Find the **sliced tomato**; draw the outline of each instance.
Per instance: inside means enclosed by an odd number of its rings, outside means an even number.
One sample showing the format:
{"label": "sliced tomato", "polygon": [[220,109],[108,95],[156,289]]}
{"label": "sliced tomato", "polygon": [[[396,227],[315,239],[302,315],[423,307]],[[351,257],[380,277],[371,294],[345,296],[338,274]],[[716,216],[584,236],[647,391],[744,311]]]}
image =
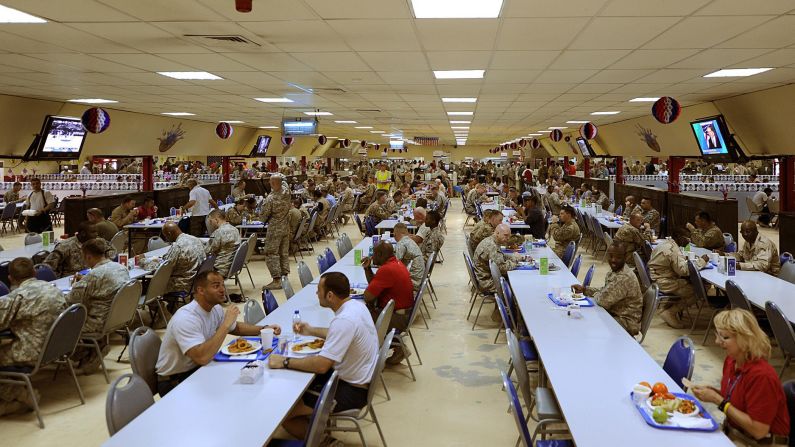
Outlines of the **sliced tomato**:
{"label": "sliced tomato", "polygon": [[668,390],[666,385],[660,382],[658,382],[653,385],[652,389],[653,393],[658,394],[663,394],[668,393]]}

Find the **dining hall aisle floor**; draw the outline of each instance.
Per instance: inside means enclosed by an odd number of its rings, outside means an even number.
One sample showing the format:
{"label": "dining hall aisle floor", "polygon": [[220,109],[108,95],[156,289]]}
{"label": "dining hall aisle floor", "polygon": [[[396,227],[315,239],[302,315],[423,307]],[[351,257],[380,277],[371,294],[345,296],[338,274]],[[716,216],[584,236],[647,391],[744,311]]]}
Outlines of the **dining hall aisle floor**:
{"label": "dining hall aisle floor", "polygon": [[[414,367],[418,381],[412,381],[405,366],[389,367],[384,375],[392,398],[388,401],[379,383],[374,403],[376,412],[390,447],[443,446],[513,446],[517,435],[512,416],[506,412],[507,400],[501,386],[499,370],[507,367],[508,354],[504,334],[493,344],[498,325],[489,318],[494,306],[485,306],[475,330],[471,330],[473,320],[466,321],[469,294],[468,277],[463,264],[464,237],[462,227],[465,219],[459,199],[453,199],[448,213],[446,241],[442,250],[445,261],[435,267],[432,279],[439,298],[436,310],[427,299],[431,315],[427,330],[419,318],[413,330],[424,365]],[[69,376],[62,371],[53,382],[51,370],[39,374],[34,381],[42,396],[41,405],[46,429],[39,429],[33,413],[0,417],[0,434],[4,445],[24,447],[44,446],[77,447],[101,445],[108,437],[105,421],[105,400],[108,387],[101,373],[78,377],[86,397],[86,405],[81,405]],[[714,345],[714,334],[705,347],[701,343],[708,316],[702,316],[702,321],[691,336],[696,343],[695,382],[718,384],[724,353]],[[668,349],[675,339],[688,331],[672,330],[656,317],[643,346],[661,365]],[[263,258],[256,255],[251,265],[255,288],[245,273],[241,278],[246,296],[259,299],[261,287],[270,281]],[[216,414],[205,416],[199,423],[217,422],[219,430],[231,429],[231,420],[255,424],[257,415],[240,415],[229,409],[219,409]],[[125,356],[119,364],[116,359],[122,347],[120,338],[116,338],[106,360],[112,379],[131,370]],[[608,265],[584,253],[580,280],[591,263],[597,265],[593,285],[601,286]],[[377,431],[372,423],[365,423],[365,436],[369,445],[380,445]],[[4,236],[0,242],[6,249],[23,245],[23,236]],[[362,237],[352,222],[342,228],[356,244]],[[334,434],[348,445],[360,445],[356,434]],[[337,255],[332,238],[315,245],[316,252],[330,246]],[[296,290],[300,284],[293,260],[290,279]],[[313,256],[305,255],[304,260],[316,276],[317,266]],[[583,369],[583,380],[569,386],[600,386],[587,382],[587,369]],[[780,352],[775,352],[772,364],[777,368],[783,361]],[[777,230],[761,229],[764,233],[778,242]],[[283,303],[284,293],[276,290],[277,299]],[[558,353],[576,359],[577,352]],[[571,333],[571,337],[587,337],[587,334]],[[229,280],[227,286],[231,292],[237,291]],[[416,366],[417,354],[409,358]],[[789,370],[783,379],[793,378]],[[615,365],[631,369],[632,365]]]}

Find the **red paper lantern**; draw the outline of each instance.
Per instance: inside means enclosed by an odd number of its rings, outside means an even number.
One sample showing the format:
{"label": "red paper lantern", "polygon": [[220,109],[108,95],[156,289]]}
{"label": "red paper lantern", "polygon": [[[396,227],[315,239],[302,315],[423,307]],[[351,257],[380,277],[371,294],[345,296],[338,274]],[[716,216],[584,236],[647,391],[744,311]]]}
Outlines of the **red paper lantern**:
{"label": "red paper lantern", "polygon": [[512,142],[510,145],[510,147],[513,151],[514,150],[518,148],[518,144],[516,142]]}
{"label": "red paper lantern", "polygon": [[104,132],[110,126],[110,118],[108,113],[103,108],[94,107],[86,110],[83,114],[81,120],[84,128],[89,132],[97,134]]}
{"label": "red paper lantern", "polygon": [[535,139],[531,140],[530,145],[532,149],[539,149],[542,145],[540,141],[540,140],[533,138]]}
{"label": "red paper lantern", "polygon": [[235,6],[237,11],[243,13],[247,13],[252,11],[252,5],[253,1],[251,0],[235,0]]}
{"label": "red paper lantern", "polygon": [[556,142],[560,141],[563,137],[563,135],[562,131],[558,129],[554,129],[550,134],[550,137],[552,141]]}
{"label": "red paper lantern", "polygon": [[528,145],[528,141],[525,139],[521,139],[520,141],[519,139],[518,145],[523,148],[527,146]]}
{"label": "red paper lantern", "polygon": [[665,96],[657,100],[653,105],[652,110],[652,114],[657,121],[664,124],[669,124],[676,120],[679,116],[681,112],[681,106],[674,98]]}
{"label": "red paper lantern", "polygon": [[342,148],[346,148],[350,147],[351,142],[350,140],[346,138],[347,139],[338,140],[340,141],[340,145]]}
{"label": "red paper lantern", "polygon": [[587,140],[591,140],[595,138],[598,132],[597,126],[589,122],[582,125],[579,130],[580,134],[583,138]]}
{"label": "red paper lantern", "polygon": [[324,145],[326,144],[328,140],[326,136],[324,135],[320,135],[318,138],[318,142],[320,145]]}
{"label": "red paper lantern", "polygon": [[217,125],[216,129],[216,133],[219,138],[223,139],[227,139],[232,136],[233,132],[233,128],[231,124],[224,122],[222,122]]}

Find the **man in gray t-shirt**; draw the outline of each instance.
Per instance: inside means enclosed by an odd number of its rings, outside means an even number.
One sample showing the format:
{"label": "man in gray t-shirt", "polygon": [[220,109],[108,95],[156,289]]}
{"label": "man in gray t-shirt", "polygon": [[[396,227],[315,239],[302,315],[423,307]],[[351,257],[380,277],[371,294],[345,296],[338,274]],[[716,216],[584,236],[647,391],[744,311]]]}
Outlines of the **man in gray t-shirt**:
{"label": "man in gray t-shirt", "polygon": [[419,288],[425,272],[425,264],[421,249],[409,236],[407,226],[403,223],[397,223],[394,228],[394,235],[397,242],[395,249],[395,257],[408,267],[410,263],[409,271],[414,291],[415,293]]}
{"label": "man in gray t-shirt", "polygon": [[240,310],[235,306],[230,306],[224,310],[220,304],[224,302],[224,277],[213,270],[198,275],[196,279],[195,299],[178,310],[169,322],[156,365],[158,376],[158,393],[163,397],[200,367],[209,363],[224,343],[227,334],[257,336],[264,327],[272,327],[277,335],[281,332],[279,325],[265,326],[252,325],[236,321]]}

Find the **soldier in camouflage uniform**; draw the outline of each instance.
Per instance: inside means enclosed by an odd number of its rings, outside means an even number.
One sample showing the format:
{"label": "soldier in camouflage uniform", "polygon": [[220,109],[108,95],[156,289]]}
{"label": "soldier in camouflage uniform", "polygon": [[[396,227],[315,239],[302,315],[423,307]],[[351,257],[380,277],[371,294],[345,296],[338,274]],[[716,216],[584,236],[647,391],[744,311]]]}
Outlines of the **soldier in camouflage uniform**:
{"label": "soldier in camouflage uniform", "polygon": [[503,217],[502,212],[495,210],[485,210],[483,216],[484,217],[482,221],[477,223],[470,234],[469,237],[471,252],[475,251],[482,240],[494,234],[494,231],[499,224],[502,223]]}
{"label": "soldier in camouflage uniform", "polygon": [[688,222],[687,227],[691,234],[690,236],[692,243],[699,247],[711,250],[723,250],[725,247],[725,241],[722,231],[714,223],[708,212],[700,211],[695,218],[695,226]]}
{"label": "soldier in camouflage uniform", "polygon": [[569,206],[564,206],[560,211],[559,216],[553,216],[553,223],[549,226],[548,231],[549,237],[555,240],[555,245],[553,250],[558,257],[562,259],[567,246],[571,241],[577,242],[580,237],[580,230],[574,218],[574,209]]}
{"label": "soldier in camouflage uniform", "polygon": [[[93,239],[83,244],[82,249],[84,259],[91,270],[87,275],[83,276],[76,274],[72,289],[65,299],[68,304],[83,304],[87,309],[87,319],[83,328],[83,334],[95,336],[101,335],[110,311],[112,301],[116,294],[130,279],[127,267],[109,260],[105,254],[104,245],[100,239]],[[102,359],[96,355],[95,349],[90,347],[78,347],[71,359],[79,362],[78,368],[81,374],[90,374],[98,370]],[[103,354],[107,354],[107,342],[103,339],[100,343],[100,347]]]}
{"label": "soldier in camouflage uniform", "polygon": [[[57,277],[69,276],[88,267],[83,257],[82,250],[82,244],[97,237],[96,229],[94,225],[87,221],[82,221],[79,225],[77,234],[59,243],[49,255],[45,258],[44,263],[51,267]],[[115,257],[115,252],[106,240],[100,239],[106,250],[108,257]]]}
{"label": "soldier in camouflage uniform", "polygon": [[225,218],[227,222],[234,226],[241,225],[246,208],[246,203],[245,199],[238,199],[233,207],[229,208],[225,213]]}
{"label": "soldier in camouflage uniform", "polygon": [[332,206],[329,201],[321,191],[317,190],[314,193],[314,199],[317,204],[315,208],[318,214],[317,217],[314,230],[317,237],[324,237],[329,232],[328,224],[328,220]]}
{"label": "soldier in camouflage uniform", "polygon": [[562,205],[561,197],[558,193],[557,188],[551,185],[547,187],[547,201],[551,209],[552,215],[559,215]]}
{"label": "soldier in camouflage uniform", "polygon": [[[266,235],[264,252],[268,269],[273,279],[265,288],[272,290],[281,288],[281,276],[289,274],[290,269],[289,262],[289,246],[290,240],[289,211],[291,207],[291,197],[289,191],[284,189],[281,176],[271,176],[270,180],[271,192],[265,200],[262,210],[261,220],[269,226]],[[321,194],[319,190],[315,190],[314,195],[317,200]],[[326,202],[325,206],[329,205],[327,199],[320,199]]]}
{"label": "soldier in camouflage uniform", "polygon": [[561,196],[566,198],[570,197],[574,195],[574,190],[571,185],[561,178],[558,182],[559,190],[559,195],[563,195]]}
{"label": "soldier in camouflage uniform", "polygon": [[395,247],[395,255],[409,270],[414,292],[418,291],[425,272],[425,264],[423,255],[420,248],[409,236],[407,227],[405,223],[397,223],[394,228],[394,236],[397,243]]}
{"label": "soldier in camouflage uniform", "polygon": [[[695,292],[688,278],[689,274],[687,260],[680,250],[690,242],[687,230],[680,228],[674,230],[672,238],[661,240],[652,252],[648,265],[649,272],[651,281],[659,286],[661,292],[665,294],[680,297],[675,303],[660,313],[660,317],[670,326],[679,330],[684,327],[678,314],[687,308],[695,302]],[[694,262],[696,267],[700,269],[704,267],[709,260],[706,255],[701,258],[696,258]]]}
{"label": "soldier in camouflage uniform", "polygon": [[657,210],[652,207],[651,200],[647,198],[643,198],[640,205],[643,211],[643,222],[647,229],[655,231],[659,236],[660,232],[661,218],[660,214]]}
{"label": "soldier in camouflage uniform", "polygon": [[376,192],[375,177],[370,176],[362,178],[367,178],[367,184],[364,190],[359,199],[358,205],[359,209],[357,211],[362,212],[360,211],[366,210],[369,206],[374,200]]}
{"label": "soldier in camouflage uniform", "polygon": [[308,225],[309,215],[307,211],[301,207],[302,203],[301,198],[296,198],[292,200],[292,206],[288,212],[289,232],[290,245],[289,250],[290,254],[296,253],[298,249],[298,243],[293,239],[301,222],[305,217]]}
{"label": "soldier in camouflage uniform", "polygon": [[625,197],[625,202],[624,207],[622,211],[622,217],[628,220],[631,215],[636,213],[643,214],[643,209],[637,204],[634,196],[630,195]]}
{"label": "soldier in camouflage uniform", "polygon": [[646,230],[642,224],[643,218],[641,214],[632,214],[628,223],[625,224],[620,227],[613,238],[616,241],[623,242],[626,254],[625,263],[634,269],[635,263],[633,253],[637,252],[641,254],[646,241],[651,241],[651,235],[649,230]]}
{"label": "soldier in camouflage uniform", "polygon": [[353,206],[354,200],[355,200],[354,196],[353,191],[350,186],[341,181],[338,189],[339,193],[339,205],[341,208],[341,216],[343,220],[343,224],[347,224],[347,223],[350,218],[350,214],[354,211]]}
{"label": "soldier in camouflage uniform", "polygon": [[477,186],[469,191],[466,197],[465,210],[467,214],[476,214],[476,206],[482,203],[486,198],[486,186],[483,184],[477,184]]}
{"label": "soldier in camouflage uniform", "polygon": [[[182,233],[177,224],[173,222],[167,222],[163,227],[162,232],[165,240],[172,243],[168,251],[163,257],[163,261],[170,260],[174,263],[174,268],[166,289],[170,293],[189,292],[191,288],[193,278],[197,271],[200,265],[206,258],[204,245],[201,240],[191,235]],[[148,265],[147,268],[154,270],[158,265]]]}
{"label": "soldier in camouflage uniform", "polygon": [[626,251],[624,243],[615,240],[608,250],[608,262],[611,268],[605,278],[605,285],[601,288],[572,285],[572,290],[593,298],[596,303],[607,311],[630,335],[634,336],[640,332],[643,307],[643,299],[638,280],[635,274],[625,263]]}
{"label": "soldier in camouflage uniform", "polygon": [[506,224],[499,224],[492,235],[486,238],[480,243],[475,251],[473,262],[474,262],[475,271],[478,281],[485,291],[494,293],[498,284],[494,283],[489,265],[490,260],[496,263],[502,275],[506,275],[508,271],[515,269],[518,265],[518,258],[512,255],[506,255],[501,251],[500,247],[508,243],[511,234],[510,227]]}
{"label": "soldier in camouflage uniform", "polygon": [[600,191],[596,185],[592,185],[592,192],[590,200],[593,203],[600,205],[603,209],[607,210],[610,204],[610,200],[608,196],[602,191]]}
{"label": "soldier in camouflage uniform", "polygon": [[389,218],[390,214],[386,208],[387,194],[384,190],[380,190],[376,192],[376,200],[368,207],[365,215],[373,224],[375,226],[383,220]]}
{"label": "soldier in camouflage uniform", "polygon": [[[9,367],[16,366],[31,367],[38,361],[47,335],[56,318],[65,308],[64,297],[60,290],[49,283],[36,279],[32,261],[27,258],[16,258],[8,265],[9,279],[12,286],[18,286],[7,295],[0,298],[0,331],[9,330],[13,336],[11,343],[0,343],[0,367]],[[33,403],[25,387],[14,385],[0,384],[0,416],[33,408]]]}
{"label": "soldier in camouflage uniform", "polygon": [[226,221],[222,211],[215,209],[210,212],[208,219],[215,229],[212,233],[205,250],[206,255],[215,255],[214,267],[222,276],[227,277],[234,257],[241,240],[239,232],[236,228]]}
{"label": "soldier in camouflage uniform", "polygon": [[780,271],[780,260],[777,248],[771,240],[759,233],[755,222],[748,220],[741,225],[741,234],[746,243],[743,246],[737,253],[737,270],[754,270],[764,272],[774,276],[778,275]]}
{"label": "soldier in camouflage uniform", "polygon": [[441,231],[440,223],[441,217],[439,211],[429,211],[427,214],[425,224],[430,230],[419,245],[426,262],[433,253],[440,251],[444,243],[445,238]]}

